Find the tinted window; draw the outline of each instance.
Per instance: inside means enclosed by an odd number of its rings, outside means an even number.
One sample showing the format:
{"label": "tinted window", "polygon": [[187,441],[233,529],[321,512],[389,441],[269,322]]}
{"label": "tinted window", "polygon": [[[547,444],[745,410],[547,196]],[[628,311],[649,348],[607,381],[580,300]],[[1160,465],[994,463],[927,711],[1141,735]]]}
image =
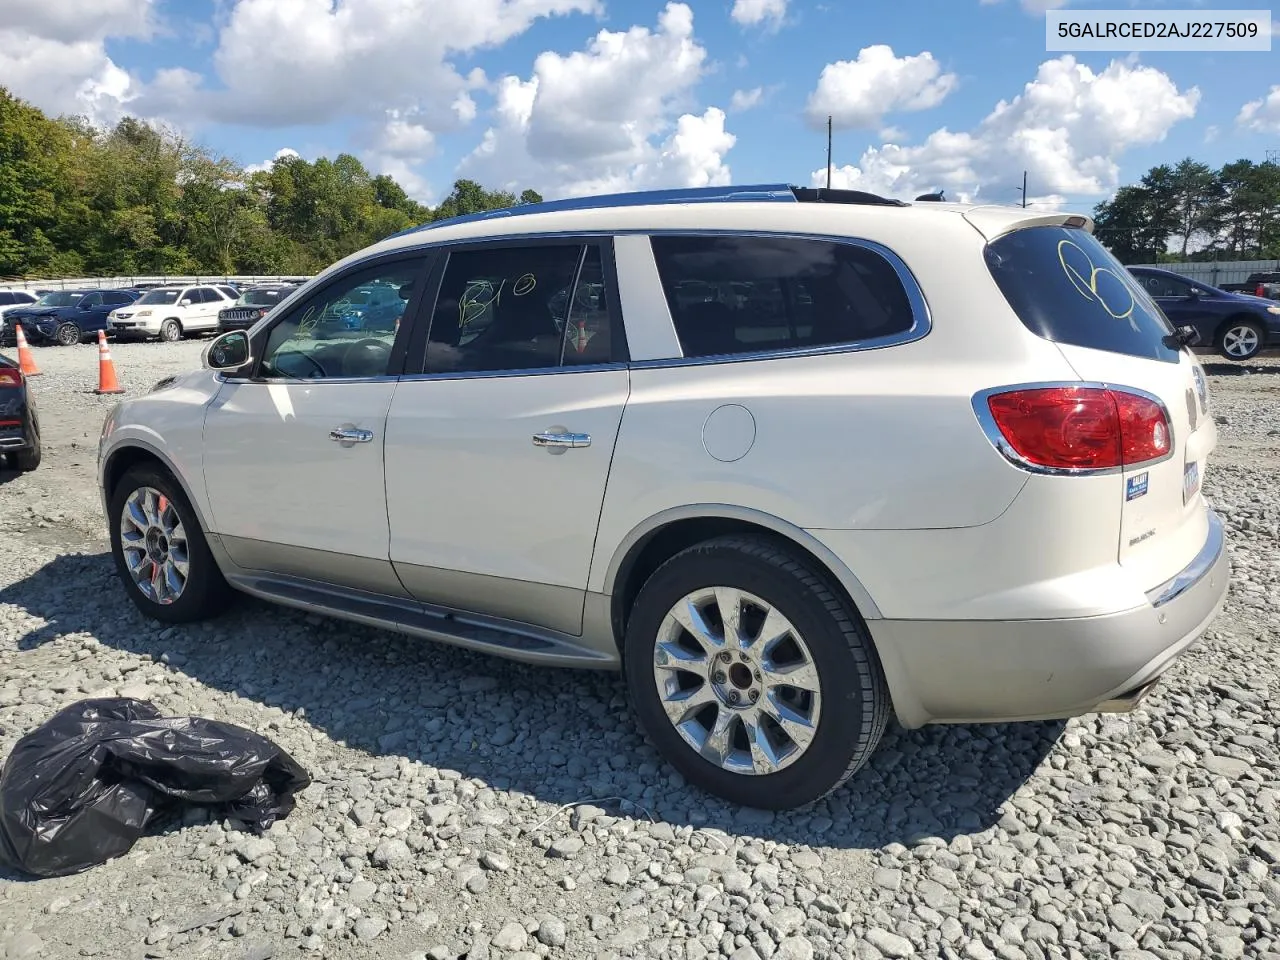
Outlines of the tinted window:
{"label": "tinted window", "polygon": [[157,289],[147,293],[136,302],[140,305],[157,305],[174,304],[178,302],[178,295],[181,291],[169,289]]}
{"label": "tinted window", "polygon": [[119,305],[131,303],[133,298],[129,295],[125,293],[112,292],[104,294],[104,303],[111,305]]}
{"label": "tinted window", "polygon": [[83,294],[76,292],[51,292],[41,297],[38,302],[39,306],[58,307],[74,306],[82,298]]}
{"label": "tinted window", "polygon": [[103,302],[103,295],[100,293],[94,293],[86,296],[80,301],[79,306],[87,308],[92,307],[101,306]]}
{"label": "tinted window", "polygon": [[605,294],[599,248],[577,244],[551,244],[526,247],[505,247],[451,253],[434,310],[429,337],[426,367],[427,373],[470,372],[555,368],[562,364],[608,363],[613,357],[610,315]]}
{"label": "tinted window", "polygon": [[1172,331],[1163,314],[1132,275],[1091,235],[1084,230],[1045,226],[1017,230],[988,244],[985,253],[987,266],[1001,291],[1024,325],[1034,333],[1050,341],[1177,363],[1179,351],[1166,345],[1162,339]]}
{"label": "tinted window", "polygon": [[37,297],[29,293],[23,292],[14,292],[12,295],[14,304],[28,304],[36,302]]}
{"label": "tinted window", "polygon": [[292,292],[292,290],[265,288],[263,289],[252,289],[241,294],[236,303],[240,305],[265,306],[273,305],[281,301],[286,293]]}
{"label": "tinted window", "polygon": [[684,355],[689,357],[817,347],[871,340],[909,331],[915,323],[910,301],[893,267],[877,253],[856,245],[814,240],[782,238],[680,236],[651,238],[658,269]]}
{"label": "tinted window", "polygon": [[1140,282],[1151,297],[1184,298],[1191,294],[1192,284],[1188,281],[1159,274],[1148,273],[1140,275]]}
{"label": "tinted window", "polygon": [[[397,326],[425,260],[415,258],[372,267],[338,279],[288,313],[270,329],[261,370],[263,376],[308,379],[344,377],[373,377],[386,375]],[[373,286],[389,294],[376,306],[358,301],[357,292]]]}
{"label": "tinted window", "polygon": [[8,306],[13,305],[18,302],[15,296],[9,292],[0,291],[0,306]]}

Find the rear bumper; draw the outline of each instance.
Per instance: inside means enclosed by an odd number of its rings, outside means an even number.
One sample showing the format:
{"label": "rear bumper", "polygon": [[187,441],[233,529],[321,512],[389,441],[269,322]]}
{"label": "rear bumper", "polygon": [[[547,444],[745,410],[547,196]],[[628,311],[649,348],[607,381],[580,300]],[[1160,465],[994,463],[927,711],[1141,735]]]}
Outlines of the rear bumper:
{"label": "rear bumper", "polygon": [[1001,621],[873,620],[868,622],[882,660],[900,722],[909,728],[931,723],[1003,722],[1056,719],[1091,713],[1129,710],[1149,692],[1151,686],[1205,630],[1222,607],[1229,587],[1229,562],[1221,519],[1211,511],[1207,541],[1189,565],[1164,584],[1148,592],[1144,605],[1110,615],[1065,619]]}

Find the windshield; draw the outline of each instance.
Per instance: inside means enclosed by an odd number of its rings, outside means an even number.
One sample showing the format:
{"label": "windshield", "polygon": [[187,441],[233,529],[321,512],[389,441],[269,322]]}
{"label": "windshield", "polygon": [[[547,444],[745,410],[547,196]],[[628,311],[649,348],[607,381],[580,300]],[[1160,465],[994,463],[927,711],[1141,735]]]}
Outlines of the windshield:
{"label": "windshield", "polygon": [[37,301],[36,305],[40,306],[59,307],[71,306],[77,304],[84,295],[82,292],[53,292],[43,296]]}
{"label": "windshield", "polygon": [[177,302],[180,291],[174,290],[154,290],[147,293],[140,299],[136,303],[140,305],[155,304],[172,304]]}
{"label": "windshield", "polygon": [[267,306],[278,304],[289,291],[274,289],[264,289],[262,290],[251,290],[241,294],[236,305]]}

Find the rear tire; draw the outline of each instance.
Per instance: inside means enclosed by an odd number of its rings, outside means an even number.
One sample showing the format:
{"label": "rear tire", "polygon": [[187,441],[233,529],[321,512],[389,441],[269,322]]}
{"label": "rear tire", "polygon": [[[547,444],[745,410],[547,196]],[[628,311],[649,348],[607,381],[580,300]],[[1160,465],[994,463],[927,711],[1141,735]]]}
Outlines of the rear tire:
{"label": "rear tire", "polygon": [[182,327],[179,321],[175,319],[168,319],[162,324],[159,335],[160,339],[165,342],[175,342],[182,338]]}
{"label": "rear tire", "polygon": [[[822,798],[847,781],[870,757],[884,732],[890,713],[890,696],[873,643],[859,617],[818,571],[769,540],[729,535],[688,548],[664,563],[641,588],[627,623],[623,655],[627,685],[639,723],[663,756],[692,784],[733,803],[761,809],[792,809]],[[739,611],[739,644],[726,643],[721,606]],[[682,622],[705,628],[703,644]]]}
{"label": "rear tire", "polygon": [[30,446],[14,454],[14,462],[19,472],[32,472],[38,468],[42,459],[42,444],[38,433],[34,433],[32,442]]}
{"label": "rear tire", "polygon": [[[113,557],[125,590],[143,615],[162,622],[186,623],[208,619],[225,609],[231,591],[216,564],[198,520],[180,485],[164,469],[148,464],[130,468],[110,493],[108,519]],[[171,585],[180,580],[181,589],[175,592]]]}
{"label": "rear tire", "polygon": [[1266,341],[1266,332],[1261,324],[1251,319],[1237,319],[1228,321],[1219,333],[1217,340],[1218,351],[1226,358],[1235,361],[1247,361],[1262,351]]}
{"label": "rear tire", "polygon": [[76,324],[68,322],[59,326],[55,332],[54,340],[60,345],[65,346],[73,346],[82,343],[82,332]]}

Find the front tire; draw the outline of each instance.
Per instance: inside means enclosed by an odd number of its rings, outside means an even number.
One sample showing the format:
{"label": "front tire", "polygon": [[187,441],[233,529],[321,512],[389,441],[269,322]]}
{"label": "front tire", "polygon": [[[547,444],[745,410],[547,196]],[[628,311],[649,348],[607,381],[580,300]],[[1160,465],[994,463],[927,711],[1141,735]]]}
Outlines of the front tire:
{"label": "front tire", "polygon": [[1219,351],[1225,358],[1235,361],[1245,361],[1253,358],[1262,350],[1266,339],[1266,332],[1260,323],[1252,320],[1241,319],[1229,321],[1219,334],[1217,344]]}
{"label": "front tire", "polygon": [[82,332],[76,324],[68,322],[59,326],[55,332],[54,340],[61,346],[72,346],[80,344],[82,340]]}
{"label": "front tire", "polygon": [[639,723],[665,758],[691,783],[733,803],[761,809],[792,809],[822,798],[848,780],[871,756],[886,727],[891,707],[887,686],[871,639],[858,616],[819,573],[792,554],[767,540],[736,536],[720,538],[686,549],[662,565],[642,587],[628,620],[624,645],[624,673]]}
{"label": "front tire", "polygon": [[160,339],[164,342],[176,342],[182,337],[182,325],[175,319],[168,319],[162,324],[159,335]]}
{"label": "front tire", "polygon": [[119,575],[131,599],[144,615],[166,623],[187,623],[210,618],[223,610],[231,592],[217,567],[198,520],[178,483],[158,466],[144,465],[130,468],[111,492],[109,522],[113,555]]}

